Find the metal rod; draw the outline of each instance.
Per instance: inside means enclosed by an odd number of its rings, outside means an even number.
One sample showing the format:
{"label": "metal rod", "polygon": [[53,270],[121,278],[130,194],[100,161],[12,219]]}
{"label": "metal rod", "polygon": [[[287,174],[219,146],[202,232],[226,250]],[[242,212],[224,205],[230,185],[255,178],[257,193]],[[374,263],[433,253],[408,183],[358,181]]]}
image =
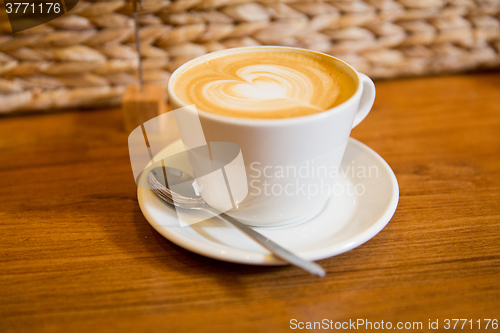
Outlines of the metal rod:
{"label": "metal rod", "polygon": [[[135,26],[135,33],[136,47],[138,55],[139,64],[138,65],[139,80],[141,93],[144,93],[144,81],[143,70],[142,61],[141,46],[139,34],[139,25],[138,18],[137,5],[137,1],[133,0],[133,10],[134,8],[133,14]],[[141,2],[141,6],[142,8],[142,4]]]}

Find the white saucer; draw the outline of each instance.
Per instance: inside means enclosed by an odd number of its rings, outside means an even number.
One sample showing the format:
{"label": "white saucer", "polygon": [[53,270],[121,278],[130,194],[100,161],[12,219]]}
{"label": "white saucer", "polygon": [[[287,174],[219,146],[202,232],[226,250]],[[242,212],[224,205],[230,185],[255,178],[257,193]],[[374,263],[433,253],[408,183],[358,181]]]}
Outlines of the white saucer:
{"label": "white saucer", "polygon": [[[311,220],[299,225],[276,228],[254,228],[258,231],[289,250],[308,260],[319,260],[341,254],[365,243],[381,231],[391,219],[397,207],[399,196],[399,190],[396,178],[390,167],[376,152],[357,140],[350,137],[342,164],[345,174],[341,174],[340,182],[347,188],[356,186],[357,192],[352,191],[348,194],[332,196],[321,213]],[[180,227],[174,208],[157,197],[152,190],[138,187],[138,199],[141,210],[148,221],[159,233],[174,243],[193,252],[212,258],[230,262],[259,265],[281,265],[286,264],[232,226],[215,218],[184,227]],[[159,155],[182,151],[182,145],[178,140],[163,150]],[[366,178],[360,172],[364,169]],[[367,176],[370,169],[371,177]]]}

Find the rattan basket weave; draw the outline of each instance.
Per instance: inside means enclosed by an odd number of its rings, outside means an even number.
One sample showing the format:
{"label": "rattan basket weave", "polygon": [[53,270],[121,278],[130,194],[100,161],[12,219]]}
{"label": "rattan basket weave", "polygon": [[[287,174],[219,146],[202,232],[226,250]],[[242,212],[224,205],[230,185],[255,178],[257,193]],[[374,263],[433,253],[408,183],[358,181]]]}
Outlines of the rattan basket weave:
{"label": "rattan basket weave", "polygon": [[[146,83],[165,84],[171,72],[188,60],[211,51],[240,46],[261,45],[289,45],[321,51],[337,56],[373,78],[384,78],[466,70],[482,67],[500,67],[500,1],[466,0],[366,0],[362,1],[308,0],[146,0],[144,10],[140,17],[140,37],[142,42]],[[48,23],[16,34],[10,33],[10,26],[6,18],[4,8],[0,8],[0,112],[109,105],[119,104],[125,85],[137,83],[137,56],[135,52],[131,4],[123,0],[105,1],[81,1],[70,13]]]}

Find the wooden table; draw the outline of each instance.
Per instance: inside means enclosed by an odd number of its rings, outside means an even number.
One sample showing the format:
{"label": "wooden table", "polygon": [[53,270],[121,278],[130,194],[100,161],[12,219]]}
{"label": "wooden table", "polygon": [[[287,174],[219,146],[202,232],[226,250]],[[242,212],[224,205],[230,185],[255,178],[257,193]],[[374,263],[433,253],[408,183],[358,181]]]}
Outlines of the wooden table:
{"label": "wooden table", "polygon": [[[148,224],[139,209],[127,148],[127,134],[122,130],[121,115],[117,109],[0,117],[0,332],[273,332],[290,331],[292,318],[304,323],[318,321],[347,322],[362,319],[373,322],[422,322],[422,328],[407,331],[427,331],[429,322],[439,320],[440,331],[445,325],[444,319],[471,319],[476,332],[479,319],[483,333],[487,319],[500,319],[500,76],[498,72],[376,82],[378,94],[373,112],[351,135],[376,150],[393,168],[400,185],[399,206],[391,222],[369,242],[347,253],[320,262],[329,272],[322,280],[293,267],[256,267],[221,262],[193,254],[167,241]],[[469,321],[463,330],[471,331]]]}

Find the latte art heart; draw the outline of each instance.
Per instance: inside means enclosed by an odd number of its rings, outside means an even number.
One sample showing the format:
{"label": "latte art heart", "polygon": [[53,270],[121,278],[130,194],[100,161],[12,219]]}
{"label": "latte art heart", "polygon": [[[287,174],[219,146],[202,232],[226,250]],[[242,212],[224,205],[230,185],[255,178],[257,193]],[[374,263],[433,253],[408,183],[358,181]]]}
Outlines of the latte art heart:
{"label": "latte art heart", "polygon": [[318,59],[297,53],[273,51],[274,52],[243,52],[213,59],[191,67],[181,74],[176,85],[176,94],[187,103],[196,105],[199,110],[230,116],[253,118],[279,118],[292,117],[311,114],[326,110],[344,101],[352,95],[355,89],[355,84],[353,79],[339,68],[336,63],[327,63]]}
{"label": "latte art heart", "polygon": [[249,65],[240,69],[235,73],[239,80],[219,80],[209,83],[203,87],[202,96],[213,103],[221,107],[235,109],[244,111],[265,112],[283,109],[287,109],[299,105],[319,110],[319,107],[314,105],[311,100],[313,96],[314,86],[310,79],[304,74],[292,68],[279,65]]}

